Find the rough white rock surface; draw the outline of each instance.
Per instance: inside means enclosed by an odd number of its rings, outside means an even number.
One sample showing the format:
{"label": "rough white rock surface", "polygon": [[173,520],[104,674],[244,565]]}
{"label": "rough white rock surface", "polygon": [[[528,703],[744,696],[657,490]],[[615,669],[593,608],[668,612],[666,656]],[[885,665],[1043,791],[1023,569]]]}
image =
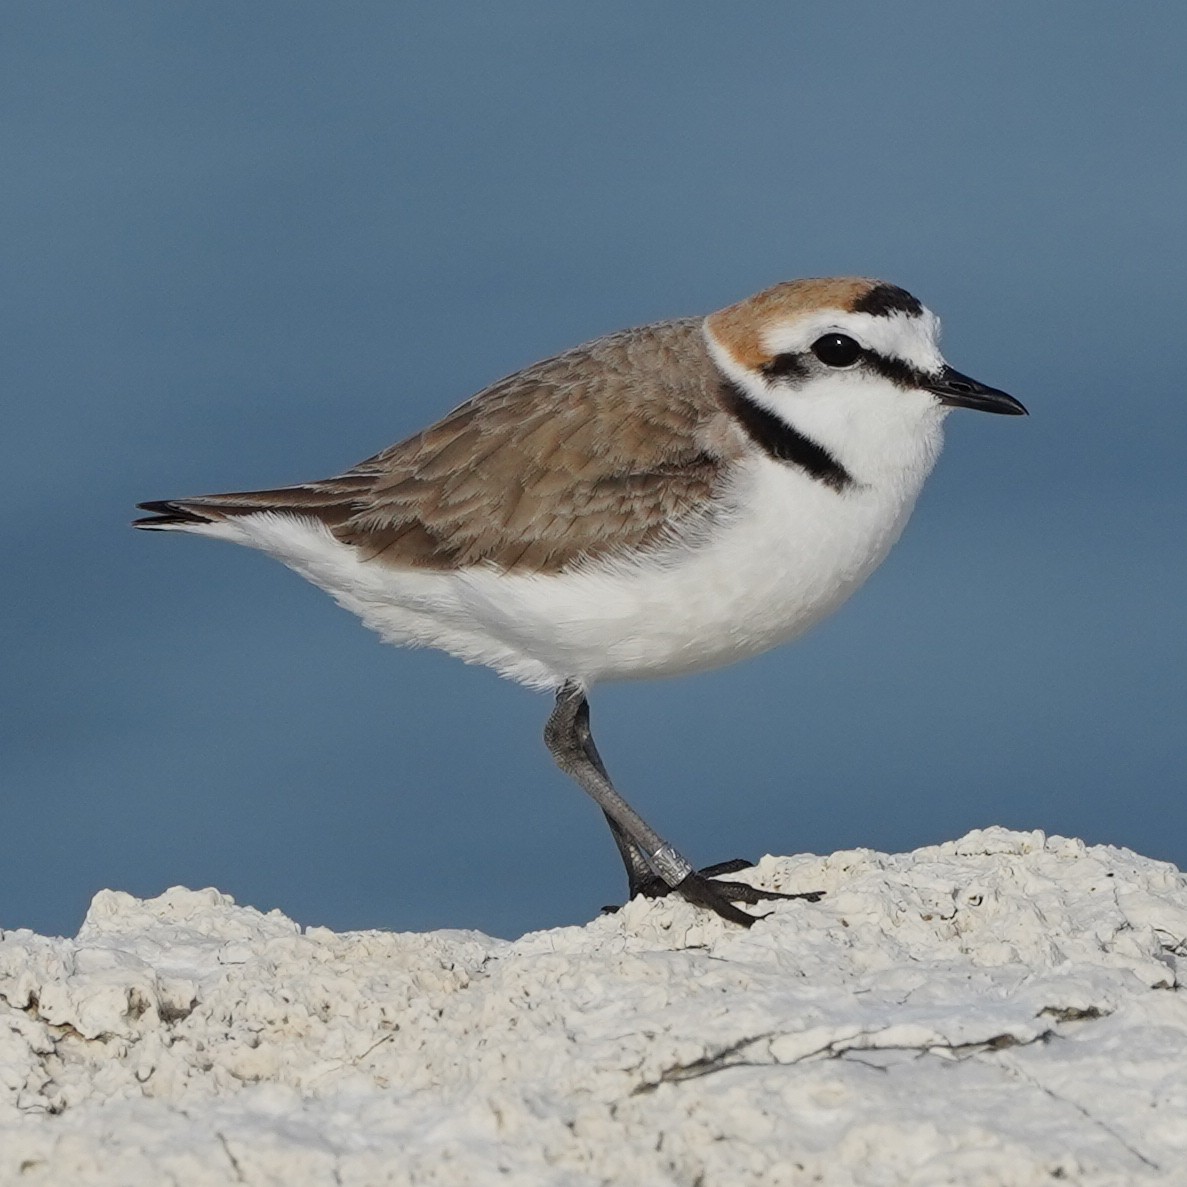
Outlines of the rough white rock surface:
{"label": "rough white rock surface", "polygon": [[0,932],[0,1184],[513,1184],[737,1187],[803,1184],[1185,1184],[1187,1165],[1187,880],[1173,867],[1112,848],[994,829],[902,856],[862,851],[763,860],[754,877],[774,889],[827,891],[820,904],[786,903],[747,933],[679,901],[639,902],[584,926],[530,934],[513,943],[470,932],[334,934],[240,906],[219,892],[175,889],[147,902],[110,890],[98,895],[76,940]]}

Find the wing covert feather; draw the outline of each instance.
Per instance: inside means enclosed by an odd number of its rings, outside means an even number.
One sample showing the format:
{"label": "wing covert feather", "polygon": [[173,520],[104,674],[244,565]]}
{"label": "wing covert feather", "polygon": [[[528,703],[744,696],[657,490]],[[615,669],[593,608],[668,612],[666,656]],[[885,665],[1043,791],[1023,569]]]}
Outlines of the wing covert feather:
{"label": "wing covert feather", "polygon": [[554,572],[584,558],[647,547],[700,511],[719,483],[724,457],[709,444],[721,436],[712,365],[702,345],[698,320],[646,327],[601,339],[530,367],[490,387],[424,431],[365,461],[341,477],[346,482],[369,476],[374,482],[364,498],[353,497],[354,513],[331,526],[336,536],[379,562],[400,566],[455,568],[487,562],[507,570],[529,567]]}

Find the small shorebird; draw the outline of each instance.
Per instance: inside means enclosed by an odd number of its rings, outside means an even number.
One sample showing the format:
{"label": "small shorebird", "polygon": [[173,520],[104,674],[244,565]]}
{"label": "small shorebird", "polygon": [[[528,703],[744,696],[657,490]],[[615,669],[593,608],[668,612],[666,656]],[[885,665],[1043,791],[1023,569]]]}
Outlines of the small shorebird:
{"label": "small shorebird", "polygon": [[264,550],[315,583],[391,643],[435,647],[557,696],[544,736],[555,761],[602,807],[627,870],[630,896],[673,891],[743,926],[755,920],[733,904],[791,897],[716,877],[747,865],[732,861],[698,871],[631,808],[613,786],[591,736],[587,692],[597,681],[676,675],[731,663],[793,639],[842,603],[876,568],[900,534],[941,447],[943,420],[952,406],[1024,415],[1020,402],[951,369],[937,350],[937,318],[901,288],[862,277],[787,281],[704,318],[674,320],[623,331],[571,349],[497,382],[431,426],[335,477],[278,489],[150,501],[136,527],[212,536]]}

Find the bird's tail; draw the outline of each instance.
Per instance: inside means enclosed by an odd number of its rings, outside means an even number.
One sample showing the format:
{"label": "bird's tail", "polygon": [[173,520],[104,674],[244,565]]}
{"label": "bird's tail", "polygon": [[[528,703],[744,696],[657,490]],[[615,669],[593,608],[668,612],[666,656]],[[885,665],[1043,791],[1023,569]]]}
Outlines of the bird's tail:
{"label": "bird's tail", "polygon": [[134,520],[132,526],[149,530],[198,530],[243,516],[261,512],[287,513],[319,520],[331,528],[350,518],[358,509],[357,497],[374,482],[370,476],[342,475],[332,480],[276,489],[200,496],[140,503],[137,507],[151,514]]}

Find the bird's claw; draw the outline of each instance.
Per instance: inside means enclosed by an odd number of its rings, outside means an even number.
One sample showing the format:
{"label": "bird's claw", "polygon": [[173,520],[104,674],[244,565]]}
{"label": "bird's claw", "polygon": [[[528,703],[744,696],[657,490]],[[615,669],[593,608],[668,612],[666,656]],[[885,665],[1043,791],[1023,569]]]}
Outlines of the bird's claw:
{"label": "bird's claw", "polygon": [[639,895],[651,898],[664,897],[674,892],[694,905],[710,909],[726,920],[748,928],[757,920],[767,916],[747,914],[733,904],[739,902],[754,905],[764,901],[792,900],[819,901],[825,892],[820,891],[789,894],[772,891],[741,882],[720,880],[719,875],[734,873],[752,867],[752,863],[739,858],[705,867],[688,875],[675,887],[671,887],[657,877],[651,878],[632,888],[632,897]]}

